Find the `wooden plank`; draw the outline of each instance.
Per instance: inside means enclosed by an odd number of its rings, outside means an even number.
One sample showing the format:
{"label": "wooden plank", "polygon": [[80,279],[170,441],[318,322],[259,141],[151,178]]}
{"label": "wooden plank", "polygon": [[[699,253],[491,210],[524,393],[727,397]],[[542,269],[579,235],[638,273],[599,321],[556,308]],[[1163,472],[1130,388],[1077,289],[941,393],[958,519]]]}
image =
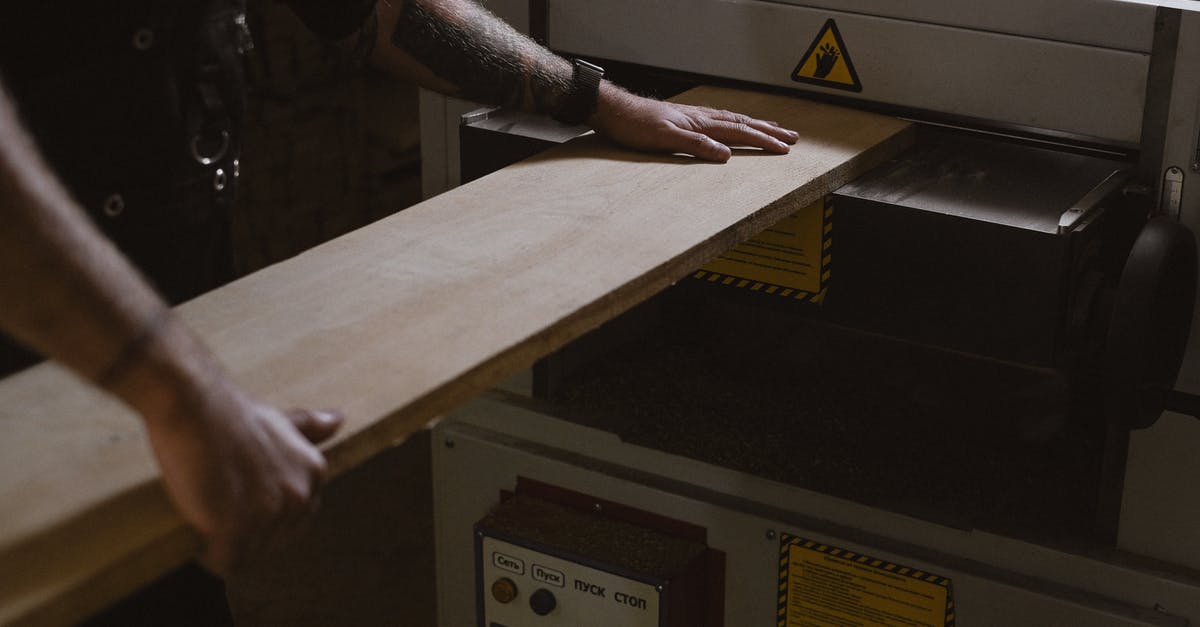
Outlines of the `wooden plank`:
{"label": "wooden plank", "polygon": [[[679,100],[732,109],[779,122],[800,132],[802,139],[787,157],[740,150],[725,166],[685,158],[630,153],[588,136],[416,206],[180,306],[179,311],[252,393],[281,406],[340,407],[350,416],[346,427],[326,449],[334,474],[346,470],[424,426],[428,421],[683,277],[709,259],[898,152],[911,141],[910,125],[899,120],[787,97],[700,87]],[[0,565],[0,622],[64,623],[92,611],[190,556],[198,546],[157,485],[157,471],[137,420],[121,406],[82,385],[51,364],[0,383]]]}

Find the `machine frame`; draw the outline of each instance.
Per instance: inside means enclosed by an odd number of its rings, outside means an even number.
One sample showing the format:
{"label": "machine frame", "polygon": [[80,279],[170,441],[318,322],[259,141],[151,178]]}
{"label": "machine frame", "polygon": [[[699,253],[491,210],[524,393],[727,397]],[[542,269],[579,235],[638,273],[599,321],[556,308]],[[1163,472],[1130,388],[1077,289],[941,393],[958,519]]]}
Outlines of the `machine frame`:
{"label": "machine frame", "polygon": [[[1145,194],[1151,207],[1200,233],[1200,3],[1099,0],[895,3],[888,0],[615,0],[599,3],[582,0],[492,1],[488,6],[558,52],[784,90],[1012,141],[1100,153],[1126,160],[1138,175],[1131,192]],[[438,427],[435,454],[441,625],[464,625],[456,572],[469,566],[447,534],[456,534],[453,521],[479,518],[489,498],[519,473],[596,490],[596,496],[656,507],[681,518],[702,515],[720,524],[715,540],[733,555],[766,552],[766,532],[805,531],[942,569],[962,581],[963,624],[1070,624],[1087,615],[1090,624],[1145,625],[1200,623],[1200,496],[1186,490],[1200,474],[1200,423],[1170,413],[1154,427],[1131,435],[1118,545],[1104,555],[1078,555],[978,531],[955,530],[619,442],[616,437],[485,400]],[[458,183],[457,119],[476,105],[422,94],[426,194]],[[790,74],[828,19],[836,20],[864,87],[857,93],[794,82]],[[1200,333],[1193,333],[1177,387],[1200,393]],[[731,599],[729,613],[740,624],[765,624],[748,608]],[[728,580],[762,577],[733,557]]]}

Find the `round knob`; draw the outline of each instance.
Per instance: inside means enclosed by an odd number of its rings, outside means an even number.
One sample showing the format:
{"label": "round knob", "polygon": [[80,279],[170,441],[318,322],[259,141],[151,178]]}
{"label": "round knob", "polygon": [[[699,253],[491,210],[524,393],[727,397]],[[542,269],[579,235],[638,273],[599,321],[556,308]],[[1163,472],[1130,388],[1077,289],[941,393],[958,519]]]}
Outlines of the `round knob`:
{"label": "round knob", "polygon": [[539,589],[530,596],[530,606],[534,613],[540,616],[544,616],[552,612],[557,606],[557,600],[551,592],[545,589]]}
{"label": "round knob", "polygon": [[491,589],[492,594],[496,601],[502,604],[506,604],[511,602],[518,596],[518,590],[515,583],[511,579],[505,578],[500,578],[493,583]]}

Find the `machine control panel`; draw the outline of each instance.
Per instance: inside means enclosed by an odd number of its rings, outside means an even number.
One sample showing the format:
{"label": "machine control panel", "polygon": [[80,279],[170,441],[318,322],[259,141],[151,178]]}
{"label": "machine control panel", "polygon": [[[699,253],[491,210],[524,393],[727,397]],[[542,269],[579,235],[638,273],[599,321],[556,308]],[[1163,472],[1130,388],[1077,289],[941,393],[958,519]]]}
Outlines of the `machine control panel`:
{"label": "machine control panel", "polygon": [[724,627],[725,553],[707,545],[707,529],[612,501],[520,477],[514,491],[502,493],[500,500],[474,527],[477,627]]}
{"label": "machine control panel", "polygon": [[662,585],[618,575],[480,533],[480,586],[482,593],[482,626],[489,627],[658,627],[663,626],[661,606]]}

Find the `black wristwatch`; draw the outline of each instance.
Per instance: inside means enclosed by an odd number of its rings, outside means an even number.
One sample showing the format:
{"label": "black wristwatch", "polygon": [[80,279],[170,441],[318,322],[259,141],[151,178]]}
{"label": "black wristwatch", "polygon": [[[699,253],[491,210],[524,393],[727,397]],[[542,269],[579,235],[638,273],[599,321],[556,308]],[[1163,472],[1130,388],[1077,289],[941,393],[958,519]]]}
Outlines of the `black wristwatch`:
{"label": "black wristwatch", "polygon": [[604,69],[596,65],[580,59],[573,59],[573,76],[571,90],[552,114],[553,118],[565,124],[574,125],[583,124],[595,113],[598,103],[599,89],[605,73]]}

